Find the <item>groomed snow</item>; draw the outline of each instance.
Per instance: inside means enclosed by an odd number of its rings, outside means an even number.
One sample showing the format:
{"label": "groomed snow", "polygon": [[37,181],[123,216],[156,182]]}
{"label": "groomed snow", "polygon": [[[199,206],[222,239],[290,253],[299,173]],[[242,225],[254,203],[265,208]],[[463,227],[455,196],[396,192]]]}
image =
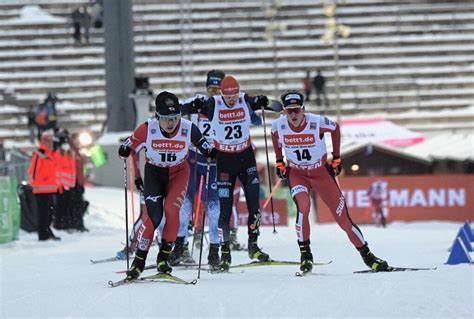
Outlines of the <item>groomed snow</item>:
{"label": "groomed snow", "polygon": [[[94,187],[86,189],[86,195],[91,204],[85,223],[91,232],[80,234],[68,234],[62,231],[54,232],[63,238],[61,242],[38,242],[35,234],[20,233],[20,241],[0,246],[0,318],[195,318],[454,318],[473,318],[473,267],[469,265],[449,266],[442,264],[447,261],[449,248],[461,224],[444,222],[404,223],[392,223],[385,229],[361,225],[361,229],[375,254],[386,259],[393,265],[419,267],[439,267],[436,271],[359,275],[351,273],[364,268],[361,258],[337,225],[312,225],[312,246],[315,259],[321,261],[333,260],[332,265],[315,267],[313,276],[298,278],[293,275],[298,267],[290,266],[261,267],[233,270],[231,274],[209,274],[203,271],[196,287],[162,283],[135,284],[114,288],[107,288],[107,280],[120,280],[121,276],[113,272],[126,268],[125,261],[91,265],[89,260],[113,256],[124,240],[123,189]],[[260,244],[274,259],[298,260],[299,255],[293,226],[277,228],[279,234],[273,235],[270,227],[263,227]],[[173,274],[189,280],[196,278],[197,271],[174,269]],[[233,252],[233,263],[248,262],[246,252]],[[154,262],[157,252],[153,246],[147,262]],[[245,230],[242,226],[239,230],[239,238],[242,243],[246,240]]]}

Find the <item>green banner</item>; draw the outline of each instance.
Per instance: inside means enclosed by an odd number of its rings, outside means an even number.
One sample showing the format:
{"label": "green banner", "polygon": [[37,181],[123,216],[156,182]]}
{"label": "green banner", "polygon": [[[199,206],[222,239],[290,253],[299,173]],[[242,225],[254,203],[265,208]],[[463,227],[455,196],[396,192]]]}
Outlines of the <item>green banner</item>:
{"label": "green banner", "polygon": [[102,146],[98,144],[96,144],[89,149],[90,155],[91,160],[95,167],[99,167],[105,165],[107,162],[107,156]]}
{"label": "green banner", "polygon": [[18,238],[20,220],[18,196],[17,197],[16,189],[17,183],[15,178],[7,177],[0,177],[0,244],[9,242]]}

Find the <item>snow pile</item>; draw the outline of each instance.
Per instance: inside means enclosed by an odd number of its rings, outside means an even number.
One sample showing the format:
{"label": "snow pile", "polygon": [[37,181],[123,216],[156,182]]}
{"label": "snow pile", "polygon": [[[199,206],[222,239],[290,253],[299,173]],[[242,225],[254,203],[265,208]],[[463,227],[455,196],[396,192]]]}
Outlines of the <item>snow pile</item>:
{"label": "snow pile", "polygon": [[46,24],[58,24],[62,23],[63,24],[67,22],[67,19],[59,17],[54,16],[43,10],[37,5],[30,5],[22,7],[20,14],[18,18],[9,19],[4,22],[0,22],[1,24],[18,25],[23,25]]}
{"label": "snow pile", "polygon": [[[86,188],[86,195],[91,204],[85,223],[91,232],[69,234],[63,231],[55,231],[63,240],[59,242],[38,242],[35,234],[20,233],[20,241],[0,246],[0,318],[264,318],[471,318],[474,312],[473,297],[474,268],[470,265],[445,266],[449,248],[461,224],[442,222],[406,223],[392,223],[386,229],[361,225],[361,229],[375,254],[386,259],[394,266],[439,267],[435,271],[387,273],[361,275],[352,273],[365,268],[359,255],[337,225],[312,225],[312,250],[316,261],[333,261],[331,265],[314,267],[314,275],[300,278],[293,275],[299,268],[294,266],[281,266],[234,269],[228,274],[210,274],[201,270],[201,278],[195,287],[164,283],[140,283],[114,288],[107,288],[107,280],[120,280],[122,276],[113,272],[126,268],[125,261],[91,265],[89,260],[111,257],[120,249],[124,240],[124,190],[119,188]],[[278,234],[272,235],[272,227],[262,227],[259,245],[276,260],[300,260],[294,227],[277,227]],[[172,274],[188,280],[197,278],[197,270],[174,269]],[[248,262],[247,252],[232,252],[233,263]],[[158,248],[152,247],[148,256],[148,264],[154,263]],[[238,236],[240,242],[247,242],[246,230],[241,226]],[[207,244],[202,259],[207,260]],[[194,258],[198,259],[198,251],[194,250]]]}

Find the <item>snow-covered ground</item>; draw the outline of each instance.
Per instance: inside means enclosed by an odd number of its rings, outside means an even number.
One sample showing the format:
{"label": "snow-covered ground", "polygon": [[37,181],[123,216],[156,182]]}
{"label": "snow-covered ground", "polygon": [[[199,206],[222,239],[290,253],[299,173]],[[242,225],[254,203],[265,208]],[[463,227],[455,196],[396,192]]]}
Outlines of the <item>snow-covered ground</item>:
{"label": "snow-covered ground", "polygon": [[[110,257],[120,248],[125,235],[123,209],[124,195],[122,189],[104,188],[88,188],[85,193],[92,205],[85,221],[90,233],[70,234],[60,231],[54,232],[63,238],[60,242],[38,242],[35,234],[20,233],[20,239],[13,243],[0,246],[0,318],[168,318],[172,317],[193,318],[372,318],[472,318],[474,313],[474,268],[470,265],[447,266],[448,250],[461,224],[448,222],[395,223],[384,229],[362,225],[361,229],[375,254],[388,260],[393,266],[438,267],[435,271],[369,274],[363,275],[352,273],[365,268],[361,259],[337,225],[313,225],[311,238],[315,259],[321,261],[333,260],[331,265],[316,267],[313,271],[315,275],[302,278],[295,277],[296,266],[283,266],[248,268],[227,274],[210,274],[201,271],[201,278],[195,287],[164,283],[135,284],[114,288],[108,288],[107,280],[119,280],[121,276],[113,272],[126,268],[125,261],[91,265],[89,260]],[[260,244],[276,260],[299,260],[294,227],[278,227],[278,234],[274,235],[271,228],[263,227]],[[189,280],[197,278],[197,270],[180,270],[175,268],[173,274]],[[246,252],[233,252],[233,263],[248,262]],[[238,230],[240,242],[246,242],[244,227]],[[154,246],[149,255],[149,263],[154,262],[157,252]]]}

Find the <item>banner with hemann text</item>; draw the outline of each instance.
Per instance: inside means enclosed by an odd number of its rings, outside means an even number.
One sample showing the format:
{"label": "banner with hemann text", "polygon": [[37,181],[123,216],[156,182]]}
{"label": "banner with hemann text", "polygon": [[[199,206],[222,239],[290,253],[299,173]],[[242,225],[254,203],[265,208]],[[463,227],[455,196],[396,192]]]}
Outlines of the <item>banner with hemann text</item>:
{"label": "banner with hemann text", "polygon": [[[288,226],[288,214],[287,201],[284,199],[280,199],[274,198],[273,203],[275,222],[276,225],[284,226]],[[247,225],[248,215],[248,210],[245,201],[239,201],[238,206],[238,211],[239,225]],[[273,224],[272,217],[271,204],[268,204],[266,208],[261,212],[261,218],[260,222],[262,226],[268,226]],[[261,208],[264,202],[262,199],[260,202],[260,206]]]}
{"label": "banner with hemann text", "polygon": [[[474,220],[474,175],[464,174],[466,175],[415,175],[393,176],[363,177],[340,177],[339,182],[346,200],[350,216],[355,223],[374,223],[371,211],[371,205],[368,195],[368,191],[373,182],[377,180],[385,182],[387,186],[386,194],[387,222],[394,221],[410,221],[433,220],[459,221]],[[318,195],[317,206],[317,221],[321,223],[334,222],[331,212]]]}

